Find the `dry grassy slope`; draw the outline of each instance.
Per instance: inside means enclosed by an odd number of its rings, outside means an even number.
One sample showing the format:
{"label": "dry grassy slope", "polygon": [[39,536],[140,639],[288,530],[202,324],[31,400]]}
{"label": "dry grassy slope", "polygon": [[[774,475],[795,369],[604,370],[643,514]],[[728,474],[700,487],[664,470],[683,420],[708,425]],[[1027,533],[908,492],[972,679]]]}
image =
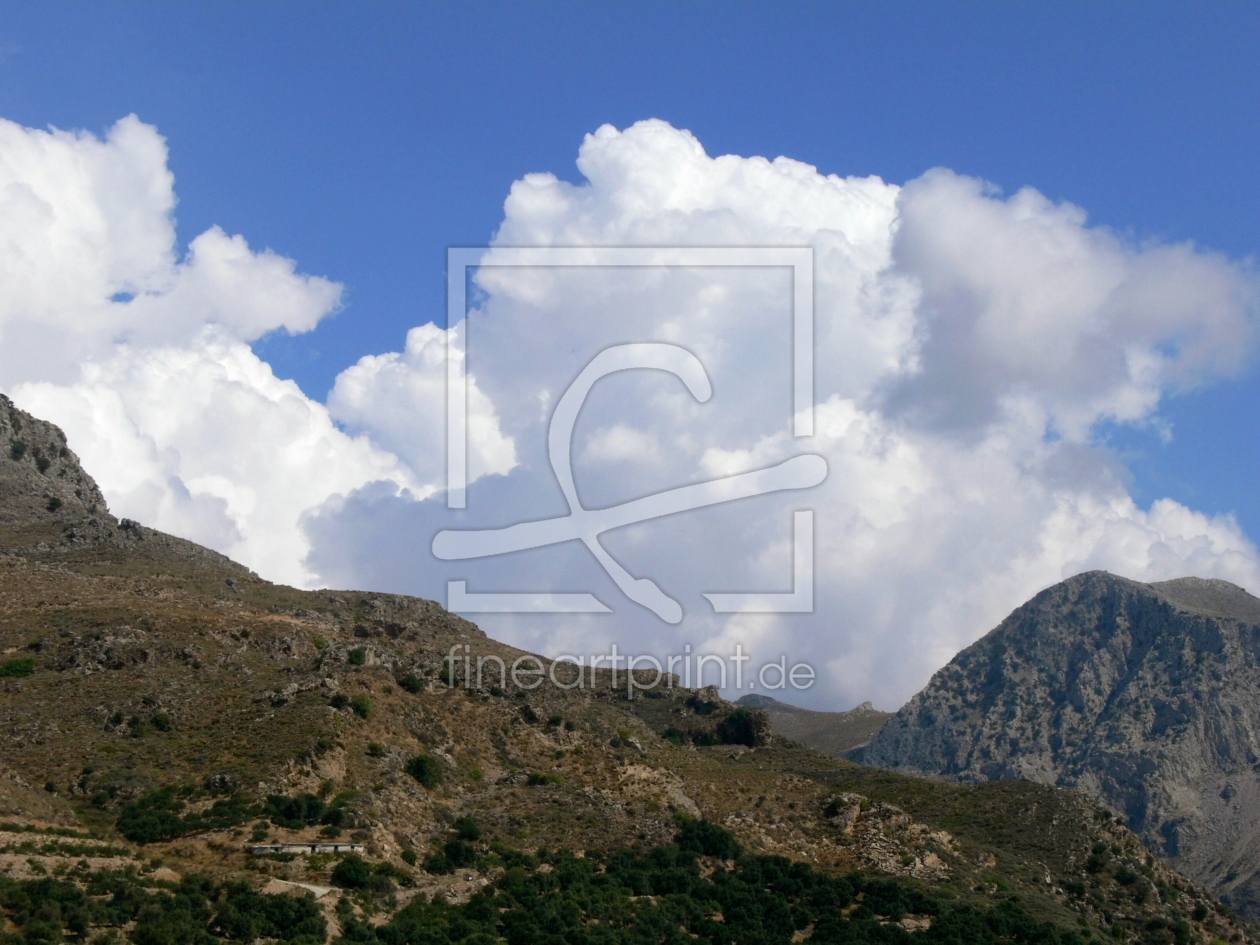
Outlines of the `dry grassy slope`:
{"label": "dry grassy slope", "polygon": [[[596,688],[526,692],[447,686],[440,669],[450,647],[467,645],[475,655],[521,656],[428,600],[355,592],[304,592],[267,583],[213,553],[135,525],[124,527],[101,510],[36,507],[9,534],[32,544],[0,556],[0,648],[6,660],[30,655],[37,666],[28,678],[0,678],[0,820],[31,826],[86,824],[105,840],[125,846],[112,828],[121,803],[158,786],[231,779],[246,796],[320,789],[359,791],[350,808],[370,857],[401,863],[404,848],[427,853],[458,816],[472,815],[486,828],[483,843],[587,849],[654,845],[671,837],[675,812],[695,813],[725,825],[748,847],[829,868],[861,869],[899,876],[947,895],[988,901],[1016,894],[1032,912],[1064,924],[1118,924],[1122,938],[1152,917],[1189,917],[1198,903],[1206,907],[1195,933],[1202,940],[1252,941],[1249,932],[1213,905],[1205,893],[1150,859],[1132,833],[1107,821],[1080,794],[1021,782],[973,787],[919,780],[859,766],[788,742],[746,746],[682,747],[660,737],[667,729],[712,730],[735,709],[712,693],[665,689],[629,703],[604,672]],[[243,873],[327,885],[327,858],[270,861],[246,855],[249,825],[148,846],[135,855],[160,856],[174,872]],[[406,758],[425,751],[443,760],[444,781],[429,791],[402,772]],[[419,891],[440,887],[459,897],[484,879],[417,874]],[[336,693],[371,699],[368,718],[328,705]],[[1083,869],[1097,843],[1116,848],[1096,874]],[[530,787],[529,772],[555,774],[564,783]],[[0,480],[14,481],[12,466],[30,460],[0,457]],[[411,672],[425,681],[421,692],[407,692],[397,682]],[[1127,886],[1116,879],[1127,861],[1138,871]],[[275,839],[311,838],[313,834],[272,829]],[[21,855],[10,867],[20,875],[29,858]],[[352,665],[350,654],[361,647],[365,665]],[[157,715],[170,719],[169,731],[153,725]]]}

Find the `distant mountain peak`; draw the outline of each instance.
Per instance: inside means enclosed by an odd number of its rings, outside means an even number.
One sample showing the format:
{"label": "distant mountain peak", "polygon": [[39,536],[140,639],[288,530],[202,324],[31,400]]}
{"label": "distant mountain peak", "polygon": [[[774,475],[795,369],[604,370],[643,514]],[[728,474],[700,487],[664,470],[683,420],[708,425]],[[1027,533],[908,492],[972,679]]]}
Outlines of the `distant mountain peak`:
{"label": "distant mountain peak", "polygon": [[892,718],[860,756],[863,763],[968,781],[1022,779],[1079,788],[1124,815],[1147,843],[1251,916],[1260,916],[1260,704],[1260,599],[1224,580],[1190,577],[1145,584],[1100,571],[1081,573],[1039,593],[979,641],[962,651]]}

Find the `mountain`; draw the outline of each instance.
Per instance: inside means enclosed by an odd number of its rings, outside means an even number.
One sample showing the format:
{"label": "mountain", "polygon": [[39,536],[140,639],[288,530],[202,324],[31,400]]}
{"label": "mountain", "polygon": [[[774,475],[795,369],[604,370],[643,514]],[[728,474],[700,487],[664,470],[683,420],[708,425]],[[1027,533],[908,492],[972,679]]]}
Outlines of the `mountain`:
{"label": "mountain", "polygon": [[876,710],[870,702],[866,702],[849,711],[833,712],[808,710],[787,704],[765,695],[749,694],[737,699],[737,704],[763,709],[767,712],[772,730],[775,734],[828,754],[839,755],[865,747],[893,714]]}
{"label": "mountain", "polygon": [[1260,600],[1228,582],[1190,577],[1147,585],[1097,571],[1076,576],[1037,595],[942,669],[884,728],[860,755],[865,764],[971,782],[1017,778],[1080,789],[1119,813],[1156,853],[1245,913],[1260,917]]}
{"label": "mountain", "polygon": [[[1195,884],[1153,858],[1135,835],[1081,793],[1027,782],[953,784],[868,768],[773,736],[766,711],[723,701],[714,689],[684,690],[672,676],[638,692],[607,668],[578,680],[574,669],[499,643],[430,600],[340,589],[303,591],[270,583],[217,553],[113,515],[57,429],[0,400],[0,929],[0,943],[74,942],[178,945],[252,941],[531,945],[564,941],[791,942],[1040,942],[1070,945],[1103,940],[1253,942],[1252,930]],[[547,674],[500,677],[495,659]],[[355,845],[313,852],[311,843]]]}

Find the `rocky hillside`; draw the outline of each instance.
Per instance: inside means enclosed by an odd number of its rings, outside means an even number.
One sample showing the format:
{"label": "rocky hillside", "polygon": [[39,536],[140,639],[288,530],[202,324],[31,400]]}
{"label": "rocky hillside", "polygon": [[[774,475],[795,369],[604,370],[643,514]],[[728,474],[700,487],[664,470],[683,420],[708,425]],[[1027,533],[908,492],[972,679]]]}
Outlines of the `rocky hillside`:
{"label": "rocky hillside", "polygon": [[840,755],[864,748],[895,713],[878,711],[869,701],[848,711],[832,712],[808,710],[784,703],[766,695],[750,694],[739,698],[738,704],[762,709],[767,713],[773,733],[827,754]]}
{"label": "rocky hillside", "polygon": [[1241,910],[1260,915],[1260,600],[1224,581],[1187,578],[1146,585],[1098,571],[1079,575],[1040,593],[944,668],[889,722],[861,756],[866,763],[971,782],[1018,778],[1081,789],[1123,816],[1153,850]]}
{"label": "rocky hillside", "polygon": [[[870,769],[771,736],[767,714],[667,680],[628,699],[626,673],[585,676],[501,644],[429,600],[354,591],[301,591],[269,583],[213,552],[112,516],[56,430],[6,404],[10,445],[0,461],[7,530],[0,561],[0,942],[247,942],[540,942],[524,910],[569,895],[541,920],[598,928],[620,915],[616,942],[651,925],[727,944],[736,922],[758,941],[786,945],[820,934],[820,941],[959,941],[958,925],[989,931],[968,941],[1019,941],[1251,942],[1252,932],[1201,888],[1154,859],[1135,836],[1082,794],[1024,782],[967,787]],[[254,846],[296,842],[356,844],[356,851],[254,850]],[[805,889],[844,905],[820,915]],[[728,912],[765,899],[766,916]],[[849,876],[864,873],[842,889],[816,878]]]}

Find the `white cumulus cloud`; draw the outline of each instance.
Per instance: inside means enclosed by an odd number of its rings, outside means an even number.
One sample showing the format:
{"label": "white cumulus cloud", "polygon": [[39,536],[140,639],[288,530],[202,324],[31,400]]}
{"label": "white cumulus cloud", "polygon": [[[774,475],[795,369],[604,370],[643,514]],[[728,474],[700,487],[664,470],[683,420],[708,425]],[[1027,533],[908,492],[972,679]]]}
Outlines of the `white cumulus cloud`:
{"label": "white cumulus cloud", "polygon": [[304,511],[377,480],[423,492],[423,483],[390,452],[338,428],[323,405],[308,399],[293,382],[279,380],[245,343],[273,330],[308,331],[339,304],[339,284],[297,272],[294,262],[213,227],[193,240],[184,258],[178,258],[172,214],[175,198],[165,143],[155,130],[132,116],[120,120],[102,140],[90,134],[33,130],[0,120],[0,385],[23,407],[62,426],[116,513],[200,541],[234,557],[270,578],[304,585],[314,578],[302,563],[310,545],[299,523]]}
{"label": "white cumulus cloud", "polygon": [[[776,694],[813,706],[898,705],[954,654],[1039,589],[1081,570],[1100,567],[1144,581],[1200,573],[1260,590],[1260,555],[1229,516],[1209,517],[1166,498],[1141,509],[1128,494],[1120,461],[1096,441],[1099,423],[1157,424],[1164,395],[1232,376],[1252,358],[1257,283],[1244,265],[1190,245],[1139,244],[1089,223],[1083,210],[1025,188],[1007,197],[985,182],[937,169],[903,185],[823,174],[798,160],[708,155],[696,137],[660,121],[594,131],[579,148],[580,184],[534,172],[513,184],[494,243],[476,273],[477,307],[456,327],[413,327],[401,351],[366,355],[340,374],[325,406],[275,376],[247,344],[270,331],[307,332],[339,304],[340,286],[214,227],[179,252],[173,227],[174,183],[157,130],[129,116],[102,137],[0,125],[0,385],[21,405],[62,425],[116,512],[206,543],[281,581],[398,590],[445,600],[447,580],[465,580],[468,592],[591,592],[611,608],[608,614],[474,616],[492,633],[545,652],[593,653],[616,641],[624,653],[751,652],[755,666],[785,656],[819,671],[813,690]],[[570,514],[546,448],[551,410],[598,351],[633,341],[683,346],[704,365],[713,393],[704,403],[664,370],[625,371],[597,381],[577,417],[569,460],[581,506],[596,510],[813,453],[827,460],[827,479],[808,489],[771,493],[616,528],[600,541],[634,578],[649,578],[684,609],[676,626],[629,600],[578,541],[463,561],[438,561],[429,546],[439,529],[493,528]],[[496,266],[498,247],[811,247],[814,261],[815,434],[794,437],[792,272],[777,267]],[[793,512],[814,512],[814,611],[803,614],[718,614],[703,595],[715,592],[787,593],[793,589]],[[468,510],[448,511],[444,494],[447,346],[468,366]]]}
{"label": "white cumulus cloud", "polygon": [[[469,488],[467,512],[449,513],[440,492],[419,503],[367,489],[310,516],[311,567],[338,583],[367,583],[444,598],[446,580],[464,580],[469,591],[588,591],[613,608],[610,615],[473,615],[491,632],[548,652],[590,653],[615,640],[624,652],[753,651],[755,663],[787,656],[818,668],[816,688],[786,697],[836,707],[864,700],[894,708],[954,654],[1038,590],[1081,570],[1101,567],[1144,581],[1190,573],[1223,577],[1260,590],[1257,550],[1230,517],[1207,517],[1166,498],[1143,510],[1128,495],[1119,461],[1093,440],[1099,422],[1154,423],[1164,394],[1230,376],[1250,358],[1255,328],[1255,281],[1245,266],[1188,245],[1134,244],[1028,188],[1006,197],[984,182],[937,169],[901,187],[877,179],[828,176],[789,158],[710,157],[691,134],[651,120],[622,131],[606,126],[586,138],[579,153],[580,185],[535,172],[513,185],[495,246],[811,246],[815,259],[816,433],[805,439],[791,435],[791,274],[775,269],[496,267],[493,248],[475,279],[486,295],[469,317],[469,359],[477,365],[477,384],[515,448],[515,466]],[[712,400],[699,404],[677,380],[659,371],[624,372],[597,382],[578,417],[571,460],[580,500],[587,509],[611,506],[680,485],[763,467],[804,452],[825,457],[829,477],[814,489],[753,498],[605,532],[604,547],[636,578],[649,577],[684,606],[684,620],[674,627],[627,599],[577,542],[466,561],[437,562],[426,545],[439,528],[488,528],[567,514],[546,451],[549,409],[595,353],[611,345],[645,340],[683,345],[702,361],[714,386]],[[792,587],[792,515],[799,508],[815,515],[814,613],[718,615],[701,595],[713,591],[785,592]]]}

